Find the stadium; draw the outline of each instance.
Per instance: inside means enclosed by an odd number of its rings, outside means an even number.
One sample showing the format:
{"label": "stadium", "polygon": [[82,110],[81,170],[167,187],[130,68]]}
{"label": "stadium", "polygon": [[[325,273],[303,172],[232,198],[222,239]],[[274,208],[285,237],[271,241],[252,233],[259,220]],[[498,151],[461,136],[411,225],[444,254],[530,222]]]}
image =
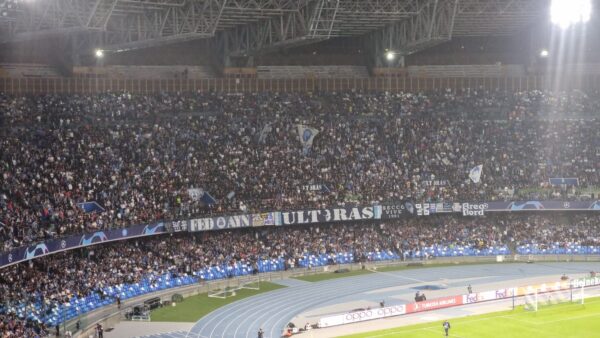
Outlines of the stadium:
{"label": "stadium", "polygon": [[86,337],[99,338],[456,337],[460,338],[525,337],[597,337],[600,327],[600,149],[600,2],[589,0],[0,0],[0,317],[0,338]]}

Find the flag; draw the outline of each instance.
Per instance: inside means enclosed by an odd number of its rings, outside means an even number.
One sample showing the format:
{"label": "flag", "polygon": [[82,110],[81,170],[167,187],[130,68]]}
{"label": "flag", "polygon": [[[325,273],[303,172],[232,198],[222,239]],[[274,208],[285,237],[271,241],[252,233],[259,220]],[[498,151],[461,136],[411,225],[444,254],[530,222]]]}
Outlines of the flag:
{"label": "flag", "polygon": [[204,194],[204,193],[203,189],[199,188],[189,188],[188,191],[189,198],[195,201],[199,201],[200,199]]}
{"label": "flag", "polygon": [[207,192],[204,192],[204,193],[200,199],[205,205],[211,205],[216,204],[216,200]]}
{"label": "flag", "polygon": [[200,201],[205,205],[211,205],[216,204],[216,200],[206,191],[200,188],[189,188],[188,191],[189,196],[192,200],[196,201]]}
{"label": "flag", "polygon": [[313,142],[314,138],[319,132],[317,129],[310,127],[298,124],[297,126],[300,139],[301,144],[302,142],[304,154],[307,154],[311,147]]}
{"label": "flag", "polygon": [[267,136],[272,130],[272,128],[270,124],[266,124],[262,129],[259,136],[259,144],[264,144]]}
{"label": "flag", "polygon": [[105,209],[98,204],[98,203],[94,201],[90,201],[90,202],[77,203],[78,207],[79,207],[86,213],[91,213],[96,212],[100,213],[105,211]]}
{"label": "flag", "polygon": [[479,165],[472,168],[469,173],[469,177],[473,182],[474,183],[479,183],[481,177],[483,165]]}

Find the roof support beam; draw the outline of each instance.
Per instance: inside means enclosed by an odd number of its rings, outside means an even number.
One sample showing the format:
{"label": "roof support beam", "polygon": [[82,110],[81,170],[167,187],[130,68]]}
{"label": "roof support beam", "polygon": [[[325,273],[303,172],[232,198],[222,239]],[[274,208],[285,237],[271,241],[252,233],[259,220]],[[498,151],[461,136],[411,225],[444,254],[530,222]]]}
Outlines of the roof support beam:
{"label": "roof support beam", "polygon": [[452,38],[453,27],[459,4],[459,0],[452,0],[448,1],[440,0],[428,0],[419,2],[418,14],[368,35],[368,40],[372,41],[373,45],[373,50],[377,58],[381,59],[386,50],[401,56],[409,55],[424,49],[449,40]]}

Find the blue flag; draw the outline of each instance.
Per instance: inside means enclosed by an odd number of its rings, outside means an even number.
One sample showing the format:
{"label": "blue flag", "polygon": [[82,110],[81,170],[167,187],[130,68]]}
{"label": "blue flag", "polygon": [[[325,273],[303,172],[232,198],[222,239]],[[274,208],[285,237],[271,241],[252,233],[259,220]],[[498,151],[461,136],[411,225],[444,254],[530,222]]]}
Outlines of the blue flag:
{"label": "blue flag", "polygon": [[98,203],[94,201],[89,201],[91,202],[85,202],[76,204],[86,213],[91,213],[95,212],[100,213],[105,211],[105,209],[98,204]]}
{"label": "blue flag", "polygon": [[299,124],[298,123],[297,127],[300,140],[303,146],[303,152],[306,156],[308,153],[312,146],[314,138],[319,132],[317,129]]}

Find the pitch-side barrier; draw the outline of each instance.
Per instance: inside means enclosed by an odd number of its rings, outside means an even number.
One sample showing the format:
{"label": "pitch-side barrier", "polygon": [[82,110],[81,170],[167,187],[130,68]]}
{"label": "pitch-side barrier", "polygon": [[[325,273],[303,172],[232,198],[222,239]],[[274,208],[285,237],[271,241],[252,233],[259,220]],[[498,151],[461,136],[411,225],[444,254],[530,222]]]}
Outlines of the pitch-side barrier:
{"label": "pitch-side barrier", "polygon": [[360,322],[390,317],[400,316],[420,312],[436,310],[470,304],[474,304],[491,301],[515,299],[536,293],[541,293],[568,290],[579,289],[583,287],[600,286],[600,277],[586,277],[547,283],[535,284],[518,287],[514,287],[438,298],[417,302],[380,308],[370,309],[337,314],[320,318],[318,325],[319,328],[323,328]]}

